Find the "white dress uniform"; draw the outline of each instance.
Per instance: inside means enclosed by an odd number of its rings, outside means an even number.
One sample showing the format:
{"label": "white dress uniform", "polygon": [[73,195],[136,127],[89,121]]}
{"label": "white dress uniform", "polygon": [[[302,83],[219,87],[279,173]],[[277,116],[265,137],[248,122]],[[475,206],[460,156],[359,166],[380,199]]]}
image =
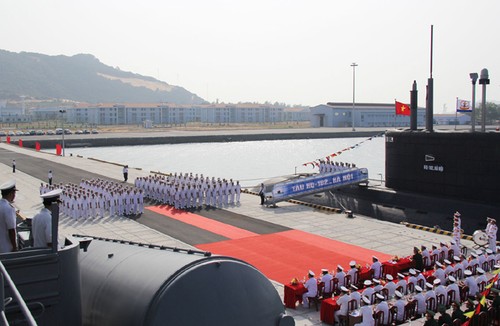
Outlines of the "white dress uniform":
{"label": "white dress uniform", "polygon": [[304,286],[307,290],[308,291],[304,293],[302,297],[304,307],[307,307],[308,305],[308,297],[315,297],[317,294],[318,287],[317,286],[317,281],[314,277],[310,277],[305,283]]}
{"label": "white dress uniform", "polygon": [[335,313],[335,320],[338,324],[340,316],[347,316],[348,310],[348,306],[349,296],[346,292],[339,297],[337,298],[336,302],[340,307],[340,309],[336,312]]}
{"label": "white dress uniform", "polygon": [[496,244],[497,234],[498,229],[496,223],[491,223],[491,225],[487,234],[488,235],[489,245],[489,249],[495,252],[496,248]]}
{"label": "white dress uniform", "polygon": [[239,181],[237,181],[236,185],[236,189],[235,193],[236,197],[235,199],[237,204],[238,203],[240,202],[241,186],[239,183]]}
{"label": "white dress uniform", "polygon": [[38,214],[33,217],[32,223],[33,243],[33,247],[48,247],[48,243],[52,243],[52,218],[50,210],[44,207]]}
{"label": "white dress uniform", "polygon": [[385,301],[381,301],[375,308],[375,312],[382,311],[383,311],[383,316],[384,316],[383,320],[383,324],[386,325],[388,324],[389,318],[389,307],[387,302]]}
{"label": "white dress uniform", "polygon": [[365,305],[360,308],[360,313],[362,317],[362,322],[357,324],[354,325],[356,326],[373,326],[375,323],[373,316],[373,306],[369,305]]}
{"label": "white dress uniform", "polygon": [[374,272],[374,274],[373,278],[378,279],[381,277],[381,264],[378,260],[372,263],[371,268]]}
{"label": "white dress uniform", "polygon": [[15,209],[6,199],[2,198],[0,201],[0,253],[12,252],[13,248],[10,239],[8,230],[16,229],[16,214]]}

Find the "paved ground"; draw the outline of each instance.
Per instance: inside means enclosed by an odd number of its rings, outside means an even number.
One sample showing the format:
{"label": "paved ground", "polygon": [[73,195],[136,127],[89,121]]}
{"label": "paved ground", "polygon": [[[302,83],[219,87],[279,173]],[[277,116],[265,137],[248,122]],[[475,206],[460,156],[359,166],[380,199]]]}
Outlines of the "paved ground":
{"label": "paved ground", "polygon": [[[258,205],[259,197],[247,194],[242,194],[240,206],[228,207],[225,214],[236,214],[258,220],[268,227],[267,223],[283,227],[296,229],[393,255],[403,256],[411,253],[413,247],[422,244],[430,244],[449,239],[445,236],[407,228],[399,224],[377,220],[364,216],[357,216],[353,219],[347,219],[344,214],[327,213],[307,207],[289,203],[280,203],[278,208],[268,208]],[[19,189],[15,204],[25,216],[34,216],[42,206],[38,193],[39,182],[45,182],[48,170],[53,169],[55,182],[77,182],[83,177],[92,177],[97,175],[121,181],[121,168],[115,165],[77,157],[60,157],[21,148],[1,143],[0,148],[0,183],[15,178]],[[126,218],[110,218],[76,221],[63,217],[60,222],[60,235],[76,233],[162,245],[192,248],[187,242],[181,241],[184,237],[188,242],[192,241],[191,230],[184,224],[180,225],[170,224],[166,226],[155,224],[154,220],[155,216],[146,214],[137,221]],[[287,308],[287,313],[294,317],[297,325],[303,326],[314,325],[322,325],[319,319],[319,313],[311,309],[299,308],[295,310]],[[137,169],[129,169],[129,182],[133,182],[136,177],[150,174],[150,172]],[[11,167],[11,159],[17,159],[17,172],[13,175]],[[283,297],[283,285],[273,281],[279,294]],[[203,213],[224,216],[224,211],[211,211]],[[417,321],[412,324],[422,325],[423,321]],[[165,231],[160,233],[156,228]],[[464,244],[471,246],[470,241]],[[197,236],[207,236],[202,234]]]}

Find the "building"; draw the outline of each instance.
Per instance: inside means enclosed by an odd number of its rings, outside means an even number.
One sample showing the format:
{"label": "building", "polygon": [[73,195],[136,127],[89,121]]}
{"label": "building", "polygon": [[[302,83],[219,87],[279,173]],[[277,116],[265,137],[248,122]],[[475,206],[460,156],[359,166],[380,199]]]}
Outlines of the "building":
{"label": "building", "polygon": [[[361,103],[356,103],[354,110],[354,127],[410,127],[410,116],[395,115],[395,104]],[[329,103],[312,107],[310,114],[311,127],[352,127],[353,117],[352,119],[353,108],[352,103],[335,103],[329,102]],[[425,126],[425,108],[418,108],[417,126]]]}
{"label": "building", "polygon": [[460,113],[456,113],[458,114],[434,114],[434,123],[437,125],[470,125],[471,123],[471,118],[470,114]]}
{"label": "building", "polygon": [[[284,106],[268,104],[216,104],[182,105],[167,103],[129,103],[123,104],[109,103],[92,104],[82,104],[74,107],[64,108],[66,111],[64,119],[70,123],[83,123],[103,125],[135,124],[139,125],[149,120],[153,125],[174,125],[195,122],[213,124],[244,123],[265,123],[309,121],[309,108],[289,108]],[[32,113],[35,119],[40,120],[49,118],[54,119],[59,118],[59,108],[36,109]]]}

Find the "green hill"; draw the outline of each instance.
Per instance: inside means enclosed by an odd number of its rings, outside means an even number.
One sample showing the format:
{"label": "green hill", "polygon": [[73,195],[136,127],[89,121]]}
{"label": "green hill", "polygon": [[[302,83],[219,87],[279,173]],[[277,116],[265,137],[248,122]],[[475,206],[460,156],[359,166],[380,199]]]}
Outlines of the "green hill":
{"label": "green hill", "polygon": [[205,102],[203,99],[181,87],[171,85],[153,78],[119,70],[101,63],[97,58],[88,54],[80,54],[69,57],[61,55],[55,56],[24,52],[18,53],[0,50],[0,99],[18,99],[22,96],[43,100],[68,100],[93,103],[106,102],[166,102],[182,104],[196,104]]}

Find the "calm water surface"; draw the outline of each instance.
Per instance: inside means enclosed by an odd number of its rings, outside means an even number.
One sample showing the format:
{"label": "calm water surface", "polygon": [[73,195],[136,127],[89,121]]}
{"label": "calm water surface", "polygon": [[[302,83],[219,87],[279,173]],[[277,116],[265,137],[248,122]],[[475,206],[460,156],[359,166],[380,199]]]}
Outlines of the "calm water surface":
{"label": "calm water surface", "polygon": [[342,152],[342,154],[334,158],[335,161],[355,163],[359,167],[366,167],[369,171],[369,177],[373,179],[380,179],[380,174],[385,175],[385,137],[377,137],[370,140],[366,138],[342,138],[334,139],[290,140],[208,143],[131,146],[111,147],[77,148],[66,149],[66,154],[80,155],[84,157],[90,157],[118,163],[153,171],[170,172],[190,172],[224,178],[232,178],[241,182],[243,186],[253,186],[261,181],[275,177],[304,172],[318,172],[310,166],[303,166],[303,164],[329,155],[358,144],[356,148]]}

